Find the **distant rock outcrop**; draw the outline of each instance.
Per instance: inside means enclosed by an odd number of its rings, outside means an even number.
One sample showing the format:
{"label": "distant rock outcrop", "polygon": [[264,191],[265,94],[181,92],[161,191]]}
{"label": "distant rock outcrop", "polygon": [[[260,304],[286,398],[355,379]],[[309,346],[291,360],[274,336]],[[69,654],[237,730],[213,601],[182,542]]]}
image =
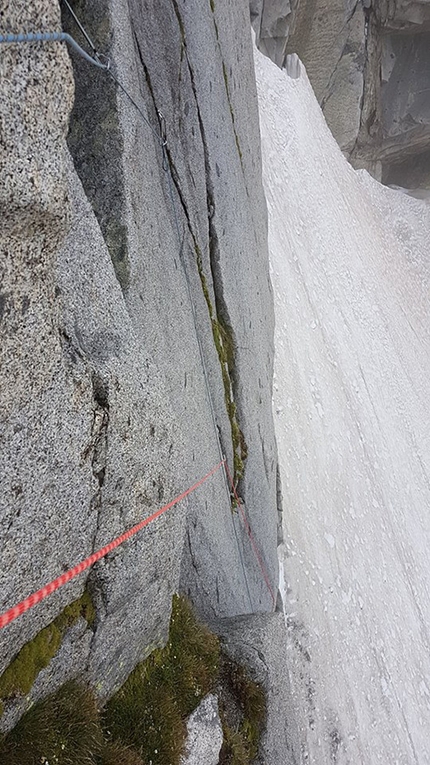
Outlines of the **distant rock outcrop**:
{"label": "distant rock outcrop", "polygon": [[430,1],[426,0],[302,0],[250,0],[251,12],[260,50],[282,67],[288,54],[297,53],[303,62],[328,124],[343,151],[355,167],[367,169],[384,183],[401,185],[410,188],[430,188],[430,112],[428,95],[430,88]]}

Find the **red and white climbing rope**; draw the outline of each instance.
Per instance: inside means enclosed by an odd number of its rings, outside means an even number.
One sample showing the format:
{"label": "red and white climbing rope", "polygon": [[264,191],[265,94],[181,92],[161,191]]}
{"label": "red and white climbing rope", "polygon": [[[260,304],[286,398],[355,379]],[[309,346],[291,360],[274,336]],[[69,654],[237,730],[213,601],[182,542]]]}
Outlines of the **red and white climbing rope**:
{"label": "red and white climbing rope", "polygon": [[11,622],[87,569],[95,563],[155,520],[198,488],[220,469],[225,461],[221,461],[201,479],[150,516],[139,523],[67,571],[8,610],[0,616],[0,628],[4,627]]}

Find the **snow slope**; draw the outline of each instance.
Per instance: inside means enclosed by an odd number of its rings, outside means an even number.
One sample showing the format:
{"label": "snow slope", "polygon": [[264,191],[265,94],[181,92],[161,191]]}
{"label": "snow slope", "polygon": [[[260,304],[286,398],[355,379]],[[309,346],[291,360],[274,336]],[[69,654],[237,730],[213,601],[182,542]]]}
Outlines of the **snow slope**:
{"label": "snow slope", "polygon": [[302,762],[315,764],[430,763],[430,440],[429,417],[430,387],[430,208],[427,203],[381,186],[363,171],[357,173],[347,164],[326,125],[303,69],[299,79],[292,79],[256,51],[265,188],[269,212],[269,241],[276,316],[274,407],[284,502],[286,609],[290,643],[292,686],[301,727]]}

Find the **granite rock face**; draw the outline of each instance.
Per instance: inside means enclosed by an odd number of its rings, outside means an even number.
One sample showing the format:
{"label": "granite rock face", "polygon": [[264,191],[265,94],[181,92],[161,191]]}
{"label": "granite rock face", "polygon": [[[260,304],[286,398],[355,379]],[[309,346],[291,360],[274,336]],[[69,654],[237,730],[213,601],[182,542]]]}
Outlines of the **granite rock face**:
{"label": "granite rock face", "polygon": [[382,65],[381,102],[382,142],[380,152],[382,167],[382,177],[384,182],[401,185],[411,188],[430,188],[430,154],[429,150],[430,134],[430,28],[429,31],[416,33],[410,31],[403,34],[388,34],[383,37],[381,59]]}
{"label": "granite rock face", "polygon": [[[84,406],[88,406],[88,432],[91,420],[90,396],[82,391],[80,403],[75,400],[73,380],[68,377],[63,359],[56,274],[56,256],[68,229],[70,209],[67,193],[65,140],[73,96],[72,70],[65,48],[53,43],[42,47],[36,44],[25,49],[7,45],[1,52],[2,123],[0,160],[2,168],[1,201],[1,404],[1,538],[2,542],[1,607],[13,604],[72,563],[69,535],[74,535],[73,555],[82,558],[92,541],[94,522],[89,502],[94,488],[91,466],[80,459],[87,439]],[[2,633],[1,670],[5,667],[22,644],[53,618],[61,606],[80,594],[81,586],[72,584],[67,594],[57,594],[47,605],[42,617],[40,610]],[[9,4],[3,16],[7,30],[31,31],[40,22],[45,30],[60,28],[59,9],[40,2],[29,7],[15,2]]]}
{"label": "granite rock face", "polygon": [[[0,611],[5,610],[148,515],[201,478],[226,455],[238,485],[259,550],[275,592],[278,578],[277,541],[276,454],[271,408],[273,348],[273,304],[268,272],[266,209],[262,187],[257,107],[247,2],[135,2],[77,0],[72,4],[100,52],[110,57],[116,80],[72,54],[73,72],[64,43],[5,45],[0,52],[2,186],[0,190],[2,267],[0,295],[1,533]],[[214,618],[274,608],[244,528],[231,507],[230,490],[221,469],[198,490],[134,538],[0,633],[2,672],[18,651],[87,587],[96,607],[96,621],[75,641],[66,633],[55,673],[50,664],[33,693],[40,698],[69,676],[87,677],[103,700],[119,687],[135,664],[166,639],[173,591],[189,593],[199,613]],[[31,3],[7,1],[2,16],[7,32],[67,29],[85,48],[86,44],[66,9],[46,0]],[[165,128],[167,147],[163,157],[160,135]]]}
{"label": "granite rock face", "polygon": [[[226,382],[240,437],[234,451],[248,453],[241,489],[258,537],[271,540],[267,546],[267,563],[274,578],[277,564],[274,544],[276,523],[259,510],[267,502],[274,506],[276,457],[270,411],[272,302],[267,266],[265,204],[260,181],[259,138],[247,10],[243,3],[231,10],[227,4],[217,4],[213,11],[196,3],[133,4],[125,15],[122,3],[113,3],[110,12],[111,33],[97,29],[103,13],[88,3],[88,26],[94,37],[111,39],[116,74],[138,103],[150,125],[140,117],[123,92],[114,92],[111,108],[107,106],[110,91],[101,89],[96,79],[87,80],[85,63],[75,60],[76,99],[69,141],[77,169],[105,236],[130,316],[151,357],[164,373],[183,441],[178,474],[186,487],[220,459],[216,433],[232,468],[233,458],[231,412],[226,409]],[[248,543],[239,552],[235,534],[236,516],[232,517],[224,481],[221,476],[192,498],[182,569],[184,587],[206,616],[270,607],[267,591]],[[232,352],[223,370],[213,336],[213,325],[224,327]],[[173,182],[164,170],[158,137],[160,112],[164,118]],[[219,555],[238,561],[243,556],[247,582],[240,563],[233,578],[223,576],[219,569]],[[95,140],[97,145],[89,156],[83,157],[83,144]],[[121,221],[112,239],[109,227],[113,219]],[[111,155],[121,158],[106,171]],[[105,194],[101,194],[97,178],[102,176]],[[201,354],[207,371],[207,384],[202,371]],[[80,14],[86,19],[87,5],[81,5]],[[106,144],[104,124],[109,126]],[[211,411],[207,386],[213,403]]]}
{"label": "granite rock face", "polygon": [[430,123],[428,94],[430,86],[430,0],[316,0],[292,0],[289,12],[286,2],[281,6],[278,0],[263,0],[259,3],[251,0],[251,14],[260,50],[280,66],[285,66],[288,54],[296,53],[304,63],[310,80],[330,128],[342,150],[354,166],[367,169],[384,183],[401,185],[411,189],[430,187]]}

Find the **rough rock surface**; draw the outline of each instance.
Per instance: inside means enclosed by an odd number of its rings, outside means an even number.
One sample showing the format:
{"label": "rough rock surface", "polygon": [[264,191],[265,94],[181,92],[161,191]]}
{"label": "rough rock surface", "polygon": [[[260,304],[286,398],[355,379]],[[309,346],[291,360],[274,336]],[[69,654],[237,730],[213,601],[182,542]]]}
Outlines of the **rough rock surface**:
{"label": "rough rock surface", "polygon": [[403,185],[409,188],[428,188],[430,184],[430,123],[428,94],[430,86],[430,0],[383,0],[379,2],[348,0],[292,0],[291,5],[275,0],[251,0],[250,7],[259,48],[279,66],[285,66],[287,54],[297,53],[303,62],[328,124],[340,147],[355,167],[365,168],[385,183]]}
{"label": "rough rock surface", "polygon": [[54,692],[65,683],[85,672],[92,641],[92,633],[85,619],[81,618],[65,634],[61,645],[57,653],[50,662],[48,666],[40,671],[29,693],[25,696],[18,696],[11,700],[3,702],[3,711],[0,723],[0,731],[8,731],[17,723],[24,712],[32,705],[49,694]]}
{"label": "rough rock surface", "polygon": [[430,187],[430,49],[430,30],[426,32],[385,35],[382,39],[382,54],[381,117],[383,136],[382,144],[379,154],[383,171],[382,179],[387,183],[403,185],[410,188]]}
{"label": "rough rock surface", "polygon": [[[42,46],[35,44],[26,49],[9,46],[1,49],[1,155],[2,183],[0,188],[1,220],[1,402],[1,530],[2,556],[0,596],[2,610],[44,583],[91,549],[95,517],[89,503],[94,488],[91,466],[80,459],[89,434],[92,411],[88,408],[88,433],[85,428],[85,413],[74,399],[74,384],[66,373],[59,329],[60,311],[56,286],[56,254],[67,230],[70,208],[67,197],[65,138],[73,94],[72,70],[65,48],[56,44]],[[82,584],[77,582],[48,602],[42,617],[40,609],[2,633],[1,670],[27,639],[53,618],[61,606],[81,594]],[[41,1],[28,7],[23,3],[9,3],[2,15],[7,31],[31,31],[38,23],[43,30],[60,29],[59,10]]]}
{"label": "rough rock surface", "polygon": [[[11,606],[183,491],[220,461],[217,434],[233,471],[232,419],[236,425],[235,457],[242,455],[245,471],[239,486],[253,531],[275,590],[278,577],[277,555],[276,453],[271,412],[273,310],[266,246],[266,208],[262,189],[257,108],[247,4],[184,2],[73,2],[73,6],[101,51],[112,58],[112,70],[139,106],[140,113],[109,76],[73,55],[75,99],[67,145],[66,136],[73,93],[72,69],[64,44],[5,46],[0,52],[1,79],[1,252],[1,536],[0,611]],[[212,618],[274,607],[220,471],[193,495],[72,583],[1,632],[1,672],[18,651],[88,586],[96,607],[95,626],[82,637],[82,652],[73,659],[77,674],[86,674],[103,699],[121,684],[134,665],[165,639],[173,591],[189,592],[198,610]],[[2,6],[2,21],[10,32],[60,29],[59,7],[48,0],[30,4],[15,0]],[[212,331],[222,323],[229,362],[222,367]],[[158,133],[165,124],[173,183],[165,169]],[[87,45],[64,8],[62,23],[83,45]],[[48,679],[38,695],[53,689]],[[226,407],[226,378],[230,407]]]}
{"label": "rough rock surface", "polygon": [[288,53],[296,52],[305,65],[317,97],[322,107],[329,126],[333,126],[333,131],[343,151],[352,152],[360,127],[366,55],[366,16],[361,3],[354,0],[320,0],[315,4],[303,2],[296,2],[295,15],[287,46]]}
{"label": "rough rock surface", "polygon": [[213,626],[221,638],[222,648],[231,659],[245,666],[253,679],[265,688],[267,699],[267,717],[266,728],[261,739],[257,765],[295,765],[301,761],[297,723],[295,711],[291,696],[288,666],[289,662],[284,614],[280,611],[270,614],[261,614],[225,619]]}
{"label": "rough rock surface", "polygon": [[186,750],[185,754],[181,759],[181,765],[213,765],[217,765],[219,759],[219,755],[223,740],[223,734],[221,722],[219,714],[217,696],[210,694],[205,697],[197,708],[190,716],[187,721],[187,733]]}
{"label": "rough rock surface", "polygon": [[259,49],[276,63],[280,68],[284,65],[291,18],[291,5],[290,0],[277,0],[269,3],[262,0],[250,0],[250,7],[251,19],[256,35],[257,42]]}
{"label": "rough rock surface", "polygon": [[[217,3],[214,10],[199,3],[166,3],[130,6],[130,14],[124,12],[123,3],[112,3],[110,15],[113,39],[112,54],[121,82],[137,97],[150,123],[158,131],[157,108],[165,117],[169,155],[173,166],[174,187],[170,189],[168,176],[162,169],[159,143],[121,92],[112,105],[109,123],[119,122],[116,148],[101,142],[99,112],[106,123],[106,92],[85,79],[85,63],[75,61],[78,96],[72,121],[70,144],[82,182],[93,204],[103,231],[114,210],[105,211],[99,200],[96,180],[112,151],[122,158],[113,175],[105,177],[105,197],[116,196],[117,215],[127,231],[122,250],[115,241],[113,259],[123,287],[127,309],[153,361],[163,370],[183,441],[177,474],[186,486],[218,461],[217,444],[201,366],[195,324],[205,360],[217,427],[223,448],[232,466],[232,440],[219,359],[216,351],[199,269],[204,280],[214,315],[230,330],[234,351],[229,377],[248,454],[241,490],[260,544],[270,539],[265,556],[275,580],[277,564],[274,546],[276,523],[259,508],[275,502],[276,451],[269,412],[271,372],[270,337],[272,323],[271,290],[267,271],[265,206],[260,182],[259,139],[246,7],[242,2],[232,10],[227,3]],[[234,576],[224,577],[219,569],[219,556],[239,561],[238,549],[225,487],[221,477],[191,499],[182,581],[193,599],[208,616],[271,606],[250,546],[246,544],[242,552],[249,582],[246,588],[242,568],[233,566]],[[90,141],[95,134],[102,147],[82,160],[81,134]],[[92,14],[101,17],[92,3],[88,20],[92,34]],[[126,252],[118,268],[117,249]],[[192,294],[194,309],[190,305],[187,281]],[[250,304],[249,296],[255,296],[258,303]]]}

